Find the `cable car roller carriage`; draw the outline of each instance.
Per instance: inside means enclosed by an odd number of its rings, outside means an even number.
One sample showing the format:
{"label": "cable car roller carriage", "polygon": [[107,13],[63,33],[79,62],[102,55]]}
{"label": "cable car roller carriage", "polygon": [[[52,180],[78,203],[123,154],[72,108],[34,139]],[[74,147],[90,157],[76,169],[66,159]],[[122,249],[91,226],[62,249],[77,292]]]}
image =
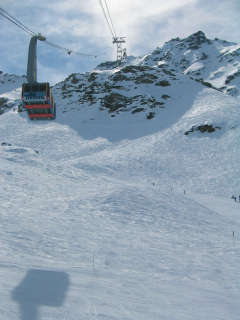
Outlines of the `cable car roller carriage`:
{"label": "cable car roller carriage", "polygon": [[24,109],[26,109],[31,120],[36,119],[47,119],[51,120],[55,119],[56,115],[56,109],[52,94],[52,90],[48,82],[41,83],[37,82],[37,40],[44,41],[47,39],[40,34],[32,36],[30,41],[28,54],[27,77],[27,83],[22,84],[22,100]]}

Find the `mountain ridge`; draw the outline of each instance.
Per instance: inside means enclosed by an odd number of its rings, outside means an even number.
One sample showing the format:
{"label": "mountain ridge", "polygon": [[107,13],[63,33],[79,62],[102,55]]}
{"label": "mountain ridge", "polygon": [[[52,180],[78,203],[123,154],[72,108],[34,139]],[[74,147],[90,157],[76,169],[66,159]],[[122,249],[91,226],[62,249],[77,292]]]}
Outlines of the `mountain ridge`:
{"label": "mountain ridge", "polygon": [[[161,115],[161,111],[169,105],[174,98],[174,94],[178,95],[179,91],[186,91],[188,95],[192,93],[188,88],[205,86],[226,94],[234,96],[238,96],[238,89],[240,85],[240,54],[238,54],[239,46],[231,42],[217,39],[211,40],[207,39],[204,33],[200,31],[184,39],[173,39],[163,45],[164,47],[155,49],[152,53],[144,57],[128,57],[122,64],[118,65],[114,62],[106,62],[99,65],[91,72],[84,74],[73,74],[66,78],[62,83],[55,86],[55,91],[59,97],[60,104],[64,104],[64,100],[69,98],[70,104],[88,105],[91,108],[96,107],[103,111],[106,109],[111,117],[115,117],[122,112],[128,112],[134,115],[143,113],[145,118],[149,120],[157,116]],[[68,107],[66,106],[62,112],[68,112]]]}

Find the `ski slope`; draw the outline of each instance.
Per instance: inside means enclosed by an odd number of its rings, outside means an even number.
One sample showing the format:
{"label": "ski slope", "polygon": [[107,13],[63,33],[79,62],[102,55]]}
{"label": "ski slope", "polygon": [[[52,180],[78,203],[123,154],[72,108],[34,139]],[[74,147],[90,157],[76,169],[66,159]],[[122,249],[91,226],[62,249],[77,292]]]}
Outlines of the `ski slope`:
{"label": "ski slope", "polygon": [[[150,121],[139,117],[138,121],[124,114],[112,119],[105,113],[96,113],[92,121],[92,113],[72,111],[66,114],[59,112],[55,122],[29,121],[25,114],[12,110],[3,114],[0,120],[0,256],[0,320],[80,319],[117,320],[207,320],[239,320],[240,265],[240,204],[229,198],[240,193],[239,168],[239,100],[210,89],[203,88],[188,107],[180,102],[177,107],[184,110],[173,122],[172,114],[166,112]],[[221,130],[210,134],[195,132],[187,136],[183,134],[194,125],[206,122],[221,126]]]}

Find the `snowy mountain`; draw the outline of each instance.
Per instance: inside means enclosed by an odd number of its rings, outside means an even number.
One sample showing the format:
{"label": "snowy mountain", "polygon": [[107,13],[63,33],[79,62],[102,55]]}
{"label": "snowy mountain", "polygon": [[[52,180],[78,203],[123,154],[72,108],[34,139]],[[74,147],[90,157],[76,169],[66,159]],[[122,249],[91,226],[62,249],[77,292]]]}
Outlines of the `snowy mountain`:
{"label": "snowy mountain", "polygon": [[146,65],[154,65],[160,61],[168,64],[173,68],[201,82],[205,82],[217,88],[226,93],[233,95],[239,95],[240,75],[240,46],[238,44],[217,39],[211,40],[207,38],[203,32],[199,31],[185,39],[176,38],[166,43],[162,48],[158,48],[145,58],[143,64]]}
{"label": "snowy mountain", "polygon": [[55,93],[59,105],[64,107],[59,109],[60,112],[66,113],[73,110],[76,105],[76,111],[86,107],[88,111],[96,108],[103,111],[107,111],[112,118],[123,112],[130,113],[136,117],[151,119],[156,116],[161,117],[165,109],[170,109],[175,106],[177,101],[181,98],[181,105],[189,106],[203,86],[208,87],[233,96],[237,96],[240,83],[240,64],[239,45],[217,39],[209,41],[201,30],[185,39],[174,39],[166,43],[162,48],[158,48],[148,55],[141,58],[130,57],[119,66],[112,62],[102,63],[93,72],[84,74],[73,74],[55,87]]}
{"label": "snowy mountain", "polygon": [[[238,67],[237,45],[219,40],[208,40],[203,33],[199,32],[187,38],[172,40],[145,57],[138,58],[130,57],[120,66],[110,62],[103,63],[90,73],[71,75],[53,88],[57,109],[56,121],[30,121],[25,112],[17,112],[17,108],[8,109],[0,118],[0,253],[0,319],[23,320],[59,319],[138,320],[194,320],[219,319],[238,320],[240,287],[239,254],[240,205],[238,198],[240,191],[239,163],[240,115],[237,77],[226,84],[228,78]],[[20,90],[3,82],[6,86],[1,95],[17,106]],[[216,76],[221,67],[222,75]],[[235,93],[227,89],[235,87]],[[237,195],[237,201],[230,198]]]}
{"label": "snowy mountain", "polygon": [[[20,88],[22,84],[22,83],[26,82],[26,77],[24,76],[19,76],[11,74],[5,73],[2,71],[0,71],[0,114],[4,113],[7,110],[12,108],[16,99],[19,99],[20,93]],[[15,91],[15,94],[13,94],[13,91]],[[9,93],[11,97],[10,99],[9,97]]]}

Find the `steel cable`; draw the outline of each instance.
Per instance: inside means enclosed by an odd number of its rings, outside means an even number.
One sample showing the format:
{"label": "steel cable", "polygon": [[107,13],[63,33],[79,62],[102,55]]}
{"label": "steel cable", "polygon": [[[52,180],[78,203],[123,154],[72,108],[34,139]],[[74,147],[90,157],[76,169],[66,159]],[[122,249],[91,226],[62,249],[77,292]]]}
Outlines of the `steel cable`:
{"label": "steel cable", "polygon": [[42,41],[43,41],[47,44],[58,49],[64,50],[65,51],[69,54],[73,53],[81,56],[92,57],[96,58],[98,56],[96,55],[83,53],[70,49],[63,47],[57,44],[51,42],[47,40],[46,41],[46,37],[43,37],[40,33],[38,34],[34,32],[18,20],[12,16],[5,10],[1,8],[0,9],[0,15],[8,20],[20,28],[27,33],[32,36],[40,36],[45,39],[38,39]]}
{"label": "steel cable", "polygon": [[5,13],[3,9],[0,8],[0,15],[2,16],[20,28],[24,31],[33,36],[36,34],[22,24],[20,23],[9,15]]}
{"label": "steel cable", "polygon": [[112,28],[111,23],[110,23],[103,5],[102,0],[99,0],[100,5],[101,7],[106,21],[109,29],[113,38],[116,37],[116,36],[113,29]]}
{"label": "steel cable", "polygon": [[107,0],[104,0],[106,8],[107,8],[107,12],[110,20],[111,26],[112,24],[112,29],[114,33],[115,38],[116,36],[116,31],[111,17],[109,9],[107,2]]}

